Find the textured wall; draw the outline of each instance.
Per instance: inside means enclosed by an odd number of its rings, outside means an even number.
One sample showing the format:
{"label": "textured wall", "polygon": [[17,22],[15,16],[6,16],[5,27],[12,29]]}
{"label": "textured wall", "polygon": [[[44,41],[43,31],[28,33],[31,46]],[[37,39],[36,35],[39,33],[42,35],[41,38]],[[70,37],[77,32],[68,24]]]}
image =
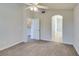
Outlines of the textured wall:
{"label": "textured wall", "polygon": [[4,3],[0,4],[0,50],[11,46],[20,42],[23,41],[22,38],[22,14],[21,9],[22,11],[21,6],[20,4],[13,4],[15,3],[11,4],[5,3],[3,4]]}

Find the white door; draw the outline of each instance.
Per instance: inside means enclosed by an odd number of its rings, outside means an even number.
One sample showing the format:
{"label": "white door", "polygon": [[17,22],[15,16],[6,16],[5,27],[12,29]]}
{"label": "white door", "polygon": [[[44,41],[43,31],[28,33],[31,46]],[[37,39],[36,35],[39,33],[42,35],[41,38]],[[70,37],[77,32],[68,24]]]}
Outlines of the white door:
{"label": "white door", "polygon": [[38,18],[34,18],[32,19],[31,32],[31,39],[34,39],[39,40],[39,19]]}
{"label": "white door", "polygon": [[59,15],[55,15],[54,17],[53,15],[52,22],[52,40],[58,42],[63,42],[63,33],[62,35],[63,31],[63,27],[62,29],[63,22],[62,24],[63,20],[63,16]]}

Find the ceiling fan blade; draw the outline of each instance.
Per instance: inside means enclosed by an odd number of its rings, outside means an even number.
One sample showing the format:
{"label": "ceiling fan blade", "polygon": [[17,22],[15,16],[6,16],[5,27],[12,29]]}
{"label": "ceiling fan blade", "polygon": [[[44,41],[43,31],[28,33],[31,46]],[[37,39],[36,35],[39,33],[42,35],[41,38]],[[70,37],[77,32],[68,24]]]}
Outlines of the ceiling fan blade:
{"label": "ceiling fan blade", "polygon": [[25,4],[30,6],[34,4],[31,3],[25,3]]}
{"label": "ceiling fan blade", "polygon": [[30,9],[32,6],[28,7],[24,9]]}
{"label": "ceiling fan blade", "polygon": [[47,9],[49,8],[44,6],[38,5],[36,7],[38,8]]}

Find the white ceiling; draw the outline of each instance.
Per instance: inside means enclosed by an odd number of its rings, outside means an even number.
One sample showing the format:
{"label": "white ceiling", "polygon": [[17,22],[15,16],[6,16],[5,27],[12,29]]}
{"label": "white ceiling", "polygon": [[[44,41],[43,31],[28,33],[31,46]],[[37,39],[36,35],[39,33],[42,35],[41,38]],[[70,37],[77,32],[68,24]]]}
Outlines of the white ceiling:
{"label": "white ceiling", "polygon": [[50,9],[72,9],[78,4],[76,3],[39,3],[39,5],[43,5],[48,7]]}

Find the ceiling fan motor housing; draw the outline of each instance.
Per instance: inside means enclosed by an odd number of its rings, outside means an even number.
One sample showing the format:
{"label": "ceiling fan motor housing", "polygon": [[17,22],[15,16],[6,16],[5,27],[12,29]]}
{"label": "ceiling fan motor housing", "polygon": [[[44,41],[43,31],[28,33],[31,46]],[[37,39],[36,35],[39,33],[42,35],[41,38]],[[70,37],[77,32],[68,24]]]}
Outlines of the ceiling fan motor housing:
{"label": "ceiling fan motor housing", "polygon": [[41,13],[45,13],[45,9],[44,11],[43,9]]}

